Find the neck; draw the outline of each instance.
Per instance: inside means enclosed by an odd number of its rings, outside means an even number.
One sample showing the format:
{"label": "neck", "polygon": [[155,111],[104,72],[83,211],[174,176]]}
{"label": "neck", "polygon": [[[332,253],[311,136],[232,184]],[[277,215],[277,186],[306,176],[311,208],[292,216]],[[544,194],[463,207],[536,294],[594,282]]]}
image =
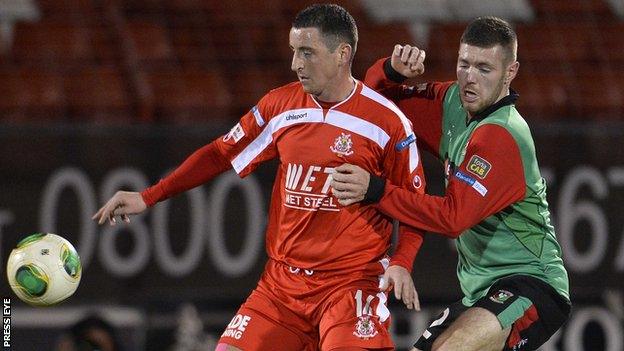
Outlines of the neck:
{"label": "neck", "polygon": [[335,84],[332,84],[322,91],[323,92],[315,97],[319,100],[325,102],[340,102],[346,99],[352,92],[355,87],[355,81],[350,74],[347,76],[342,76],[336,78]]}
{"label": "neck", "polygon": [[[468,123],[476,116],[483,118],[492,113],[494,108],[496,109],[509,103],[514,103],[517,97],[511,97],[510,97],[511,92],[508,86],[501,94],[496,101],[477,112],[473,113],[468,112],[466,115],[466,123]],[[504,103],[500,100],[506,99],[504,98],[509,97],[511,98],[511,100]],[[500,106],[496,106],[497,104],[501,104]],[[485,114],[487,110],[487,115]]]}

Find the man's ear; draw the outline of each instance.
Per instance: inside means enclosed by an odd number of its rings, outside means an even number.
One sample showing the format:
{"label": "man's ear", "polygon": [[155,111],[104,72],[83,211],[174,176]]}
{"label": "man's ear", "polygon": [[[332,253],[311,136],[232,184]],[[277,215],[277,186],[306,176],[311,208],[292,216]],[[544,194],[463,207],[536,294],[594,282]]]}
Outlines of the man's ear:
{"label": "man's ear", "polygon": [[342,43],[338,48],[340,54],[339,56],[339,60],[341,65],[346,65],[350,64],[352,53],[353,55],[353,51],[352,46],[346,43]]}
{"label": "man's ear", "polygon": [[509,65],[506,72],[505,83],[510,84],[511,82],[516,76],[518,72],[520,64],[517,60]]}

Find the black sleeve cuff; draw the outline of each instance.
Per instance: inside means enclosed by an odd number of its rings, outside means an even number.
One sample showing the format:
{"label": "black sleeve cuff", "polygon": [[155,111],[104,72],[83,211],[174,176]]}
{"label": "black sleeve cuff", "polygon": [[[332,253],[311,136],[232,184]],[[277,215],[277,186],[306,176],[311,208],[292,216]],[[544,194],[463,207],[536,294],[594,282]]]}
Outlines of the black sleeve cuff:
{"label": "black sleeve cuff", "polygon": [[371,174],[368,188],[363,201],[367,203],[376,203],[380,201],[385,191],[385,179]]}
{"label": "black sleeve cuff", "polygon": [[392,67],[390,58],[389,58],[384,62],[383,67],[384,72],[388,79],[392,80],[394,82],[399,83],[403,83],[407,78],[398,72]]}

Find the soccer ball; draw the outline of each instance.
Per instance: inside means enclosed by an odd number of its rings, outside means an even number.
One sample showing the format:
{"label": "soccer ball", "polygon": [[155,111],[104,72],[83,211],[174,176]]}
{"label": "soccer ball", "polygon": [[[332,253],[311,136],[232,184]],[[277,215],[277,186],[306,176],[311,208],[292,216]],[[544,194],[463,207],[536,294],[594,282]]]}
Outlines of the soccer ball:
{"label": "soccer ball", "polygon": [[79,256],[71,243],[58,235],[47,233],[37,233],[29,236],[20,241],[15,249],[11,252],[7,264],[7,275],[11,288],[22,301],[34,306],[47,306],[56,304],[66,299],[76,291],[81,278],[82,268]]}

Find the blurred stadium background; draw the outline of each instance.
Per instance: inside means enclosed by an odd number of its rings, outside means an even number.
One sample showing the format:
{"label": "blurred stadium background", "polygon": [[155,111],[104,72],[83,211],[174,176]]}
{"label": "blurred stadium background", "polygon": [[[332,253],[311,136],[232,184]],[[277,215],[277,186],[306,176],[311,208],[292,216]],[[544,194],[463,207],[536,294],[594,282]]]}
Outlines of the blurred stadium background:
{"label": "blurred stadium background", "polygon": [[[64,332],[81,319],[94,313],[113,325],[125,350],[210,350],[237,308],[256,283],[265,261],[263,232],[275,164],[269,164],[241,182],[232,172],[153,209],[128,226],[98,227],[89,219],[98,206],[119,188],[140,189],[162,177],[192,151],[225,132],[268,90],[296,79],[290,68],[288,33],[293,16],[312,1],[270,0],[258,1],[236,0],[0,0],[0,254],[4,265],[11,248],[26,234],[39,231],[60,233],[75,244],[83,258],[84,274],[78,293],[59,307],[33,309],[16,300],[3,277],[2,296],[11,298],[11,342],[14,350],[54,350]],[[427,50],[425,80],[453,80],[458,41],[467,20],[480,15],[496,15],[512,21],[518,33],[520,73],[512,85],[521,95],[517,107],[532,127],[560,241],[570,275],[574,308],[571,320],[542,350],[624,350],[624,219],[620,212],[624,197],[624,0],[336,0],[351,12],[359,25],[360,39],[353,72],[358,79],[377,58],[388,55],[395,43],[415,43]],[[455,275],[456,256],[449,241],[430,236],[417,260],[414,275],[424,310],[419,313],[407,312],[401,305],[391,301],[394,318],[393,332],[399,350],[407,349],[439,308],[460,297]],[[431,193],[441,193],[441,167],[430,158],[426,158]]]}

